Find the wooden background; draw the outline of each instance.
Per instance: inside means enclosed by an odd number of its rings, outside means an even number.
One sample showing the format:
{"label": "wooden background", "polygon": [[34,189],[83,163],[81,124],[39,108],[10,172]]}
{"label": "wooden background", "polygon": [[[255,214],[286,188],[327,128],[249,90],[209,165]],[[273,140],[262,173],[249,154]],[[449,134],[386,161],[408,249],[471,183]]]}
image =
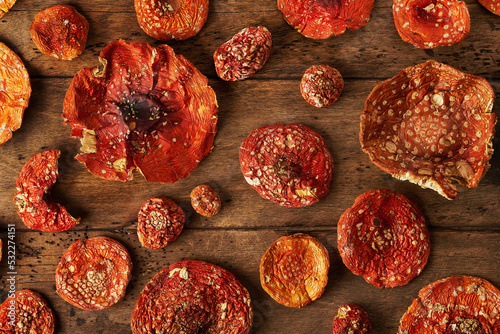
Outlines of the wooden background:
{"label": "wooden background", "polygon": [[[469,73],[486,77],[498,93],[500,82],[500,19],[473,0],[467,0],[471,19],[471,34],[458,45],[428,50],[417,49],[401,40],[394,27],[390,0],[377,0],[369,23],[362,29],[324,40],[307,39],[292,29],[283,19],[274,0],[211,0],[208,21],[198,35],[186,41],[169,43],[177,53],[183,54],[206,76],[217,94],[220,107],[218,129],[213,151],[190,176],[174,184],[151,184],[139,176],[127,184],[103,180],[92,175],[74,159],[80,145],[78,140],[70,138],[70,126],[62,126],[63,99],[72,77],[80,68],[96,66],[98,54],[107,43],[119,39],[160,44],[142,32],[137,23],[132,0],[80,0],[60,1],[18,0],[13,9],[0,20],[0,39],[22,57],[31,76],[33,92],[22,126],[0,150],[0,237],[5,241],[7,224],[16,223],[17,268],[17,289],[32,289],[41,293],[56,312],[56,333],[130,333],[130,318],[140,291],[153,275],[173,262],[182,259],[197,259],[209,261],[228,269],[247,287],[254,302],[254,333],[331,333],[331,321],[342,303],[358,303],[370,314],[374,333],[396,333],[401,316],[422,287],[438,279],[457,274],[477,275],[500,287],[500,205],[500,155],[493,155],[492,167],[476,189],[461,189],[457,200],[449,201],[434,192],[406,182],[397,181],[373,165],[362,151],[358,140],[359,118],[366,98],[374,86],[405,68],[432,59],[446,63]],[[377,289],[351,273],[342,263],[336,245],[336,225],[339,217],[362,192],[385,187],[400,192],[416,202],[425,215],[431,235],[432,248],[428,264],[421,275],[405,286],[386,290]],[[335,161],[334,180],[329,194],[317,204],[306,208],[286,209],[261,198],[245,181],[239,169],[238,151],[241,141],[257,127],[277,123],[302,123],[316,130],[326,141]],[[62,254],[73,241],[95,236],[108,236],[120,241],[128,248],[134,263],[133,276],[124,299],[110,308],[99,311],[83,311],[63,301],[56,293],[54,273]],[[329,282],[321,298],[302,309],[290,309],[275,302],[260,288],[258,268],[261,256],[276,238],[296,232],[305,232],[319,239],[328,249],[331,259]],[[27,229],[17,216],[12,200],[17,175],[24,164],[34,153],[55,148],[61,149],[60,178],[53,190],[54,197],[74,215],[82,218],[82,223],[69,232],[43,233]],[[40,53],[30,39],[29,26],[39,10],[58,3],[72,3],[90,22],[90,31],[86,51],[73,61],[58,61]],[[241,82],[224,82],[216,76],[212,58],[214,50],[243,27],[265,25],[273,35],[273,47],[269,61],[253,78]],[[187,216],[186,228],[177,241],[163,250],[151,251],[141,246],[136,235],[137,211],[148,198],[159,195],[168,196],[183,207]],[[328,64],[338,69],[345,78],[345,89],[339,100],[328,108],[318,109],[307,104],[300,95],[299,82],[304,71],[313,64]],[[213,218],[200,217],[190,208],[189,193],[198,184],[208,184],[218,191],[223,201],[222,211]],[[6,258],[1,261],[0,297],[3,302],[7,295]]]}

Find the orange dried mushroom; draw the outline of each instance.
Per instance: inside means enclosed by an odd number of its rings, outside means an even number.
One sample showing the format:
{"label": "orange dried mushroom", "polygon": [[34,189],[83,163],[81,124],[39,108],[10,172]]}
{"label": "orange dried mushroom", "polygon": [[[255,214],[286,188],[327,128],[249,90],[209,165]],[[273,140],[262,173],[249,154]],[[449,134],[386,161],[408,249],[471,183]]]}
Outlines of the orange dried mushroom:
{"label": "orange dried mushroom", "polygon": [[497,114],[491,113],[495,96],[494,91],[486,79],[461,72],[450,66],[434,61],[429,61],[422,64],[410,67],[375,87],[368,97],[361,118],[360,140],[363,151],[367,153],[373,163],[396,178],[413,182],[424,188],[432,188],[448,199],[457,197],[457,190],[452,181],[456,181],[465,187],[472,188],[477,186],[479,181],[490,167],[489,160],[493,154],[492,143]]}
{"label": "orange dried mushroom", "polygon": [[208,83],[207,78],[196,69],[193,64],[181,55],[176,55],[171,47],[164,45],[153,47],[149,43],[127,42],[120,40],[111,43],[102,50],[99,60],[104,66],[103,70],[97,67],[82,69],[74,77],[64,100],[63,118],[72,126],[72,136],[81,138],[81,153],[75,159],[85,164],[88,170],[95,175],[104,179],[126,181],[131,180],[133,171],[140,171],[149,182],[174,182],[188,176],[210,152],[216,132],[217,116],[218,111],[215,93]]}
{"label": "orange dried mushroom", "polygon": [[210,187],[205,185],[201,185],[194,188],[190,194],[191,202],[192,206],[197,213],[204,216],[209,217],[216,215],[219,211],[221,207],[221,201],[219,195]]}
{"label": "orange dried mushroom", "polygon": [[21,125],[24,111],[28,104],[31,93],[31,87],[28,73],[20,57],[4,44],[0,42],[0,145],[4,143],[12,137],[12,132],[18,129]]}
{"label": "orange dried mushroom", "polygon": [[85,50],[89,26],[88,21],[73,7],[69,5],[54,5],[38,12],[34,19],[30,29],[32,39],[40,51],[44,54],[59,59],[66,60],[70,60],[80,55]]}
{"label": "orange dried mushroom", "polygon": [[0,0],[0,18],[4,16],[12,7],[15,4],[16,0]]}
{"label": "orange dried mushroom", "polygon": [[66,302],[85,310],[97,310],[109,307],[115,304],[123,298],[128,284],[131,278],[132,262],[127,249],[117,241],[106,237],[95,237],[83,241],[77,240],[65,252],[56,270],[56,286],[57,292]]}
{"label": "orange dried mushroom", "polygon": [[173,39],[182,40],[192,37],[198,33],[206,22],[208,16],[209,4],[209,0],[135,0],[135,7],[138,23],[145,33],[156,39],[164,41],[169,41]]}
{"label": "orange dried mushroom", "polygon": [[299,233],[289,236],[285,236],[281,237],[274,242],[265,253],[262,258],[260,264],[260,279],[263,289],[275,300],[279,303],[289,307],[300,308],[319,298],[323,293],[328,280],[328,273],[330,264],[328,251],[318,240],[306,234]]}
{"label": "orange dried mushroom", "polygon": [[395,25],[399,34],[403,41],[410,43],[419,48],[429,49],[439,46],[451,46],[463,40],[469,34],[470,28],[470,20],[468,8],[465,2],[457,0],[393,0],[393,14]]}
{"label": "orange dried mushroom", "polygon": [[55,318],[52,310],[40,294],[34,291],[28,290],[20,290],[8,297],[0,306],[0,333],[5,334],[53,334],[55,327]]}

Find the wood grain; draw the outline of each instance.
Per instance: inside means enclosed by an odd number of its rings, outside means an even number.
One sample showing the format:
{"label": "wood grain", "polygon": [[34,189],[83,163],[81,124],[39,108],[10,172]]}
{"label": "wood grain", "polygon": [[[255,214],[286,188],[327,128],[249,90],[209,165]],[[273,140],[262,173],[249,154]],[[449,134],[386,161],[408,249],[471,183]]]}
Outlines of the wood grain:
{"label": "wood grain", "polygon": [[[391,0],[376,1],[370,22],[364,28],[324,40],[307,39],[292,29],[284,20],[274,0],[211,0],[208,22],[198,35],[185,41],[168,43],[176,52],[184,55],[207,76],[217,95],[219,110],[218,130],[212,153],[186,178],[174,184],[149,184],[139,175],[127,183],[102,180],[92,175],[74,159],[79,150],[79,140],[70,137],[71,127],[63,124],[62,111],[64,96],[74,74],[81,68],[97,66],[99,53],[109,42],[119,39],[162,44],[143,33],[137,23],[132,0],[54,1],[18,0],[13,9],[0,20],[0,39],[21,56],[31,76],[33,92],[22,126],[0,149],[0,238],[6,240],[8,224],[16,224],[17,289],[32,289],[43,293],[57,315],[56,333],[130,333],[130,317],[140,291],[154,274],[171,263],[181,259],[198,259],[212,262],[229,270],[248,288],[253,300],[255,333],[331,333],[331,320],[341,304],[350,302],[362,305],[371,317],[375,333],[395,333],[401,316],[422,287],[438,279],[457,274],[475,275],[489,280],[499,287],[500,251],[498,244],[500,233],[500,156],[494,153],[491,168],[476,189],[460,189],[457,200],[449,201],[432,191],[395,179],[372,164],[359,145],[359,119],[366,97],[376,85],[407,67],[432,59],[446,63],[466,72],[486,77],[498,93],[500,86],[500,38],[499,17],[490,13],[474,0],[467,0],[472,23],[470,35],[458,45],[430,50],[417,49],[401,40],[394,27]],[[379,290],[348,271],[341,261],[336,244],[336,225],[340,216],[362,192],[385,187],[401,193],[417,203],[424,214],[431,233],[432,248],[429,263],[420,276],[406,286],[387,290]],[[329,194],[317,204],[306,208],[286,209],[261,198],[245,181],[239,168],[238,152],[241,141],[257,127],[279,123],[300,123],[314,128],[325,140],[334,158],[334,179]],[[122,242],[130,252],[134,263],[133,277],[124,300],[109,309],[93,312],[83,311],[66,303],[55,292],[54,273],[61,256],[73,241],[100,235],[109,236]],[[308,233],[318,238],[328,249],[332,262],[327,289],[321,298],[303,309],[289,309],[274,302],[260,287],[258,269],[260,258],[270,244],[280,236],[298,232]],[[61,149],[60,177],[52,191],[54,199],[68,208],[69,212],[83,219],[71,232],[43,233],[27,229],[18,218],[12,201],[17,175],[24,164],[34,153],[53,148]],[[29,28],[37,11],[56,3],[71,3],[91,22],[87,47],[81,56],[71,61],[58,61],[40,53],[30,39]],[[265,25],[273,33],[273,49],[268,63],[251,79],[240,82],[224,82],[216,76],[212,56],[215,49],[243,27]],[[187,217],[186,229],[176,242],[163,250],[152,251],[140,246],[136,234],[137,211],[148,198],[159,195],[166,195],[183,207]],[[335,66],[345,78],[345,88],[339,100],[331,107],[320,109],[308,105],[300,96],[299,85],[302,74],[309,66],[321,63]],[[190,206],[189,193],[198,184],[208,184],[220,193],[223,204],[219,214],[211,218],[199,216]],[[0,301],[6,298],[9,286],[5,257],[0,264]],[[494,138],[494,148],[498,147],[500,139]],[[498,102],[492,110],[498,114]]]}

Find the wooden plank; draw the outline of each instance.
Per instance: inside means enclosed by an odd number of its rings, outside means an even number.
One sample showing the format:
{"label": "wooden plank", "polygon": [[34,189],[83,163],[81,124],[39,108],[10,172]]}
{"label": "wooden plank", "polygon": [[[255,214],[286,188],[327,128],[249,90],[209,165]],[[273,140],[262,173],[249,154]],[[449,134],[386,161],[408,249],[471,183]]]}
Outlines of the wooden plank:
{"label": "wooden plank", "polygon": [[[57,318],[57,333],[130,333],[129,326],[132,312],[141,290],[151,277],[169,264],[182,259],[197,259],[211,262],[230,270],[249,291],[252,298],[255,314],[254,333],[308,333],[312,328],[319,333],[327,333],[331,328],[331,322],[339,305],[345,303],[358,303],[366,309],[372,320],[374,333],[395,333],[401,316],[422,287],[436,280],[452,275],[472,275],[488,279],[493,285],[500,286],[498,272],[500,268],[500,250],[497,246],[498,233],[452,232],[435,231],[431,233],[432,249],[428,264],[421,274],[406,286],[386,290],[378,289],[367,283],[360,277],[352,274],[343,264],[337,250],[335,229],[331,228],[309,233],[325,245],[331,257],[331,267],[326,291],[321,298],[302,309],[291,309],[274,302],[260,287],[258,270],[261,256],[274,240],[292,232],[285,229],[236,230],[228,229],[214,233],[210,230],[185,230],[178,240],[163,250],[152,251],[140,246],[135,234],[128,232],[99,231],[58,233],[25,232],[15,235],[18,248],[17,289],[33,289],[41,292],[55,311]],[[102,235],[111,237],[123,243],[129,250],[134,263],[133,276],[124,299],[110,308],[99,311],[84,311],[72,306],[60,298],[55,291],[54,273],[62,255],[68,246],[76,240]],[[8,290],[6,268],[0,269],[0,299],[5,299]]]}
{"label": "wooden plank", "polygon": [[[277,10],[263,12],[257,16],[253,11],[242,11],[235,20],[235,13],[213,12],[200,34],[185,41],[168,43],[179,53],[184,55],[191,61],[207,76],[216,77],[213,61],[213,53],[217,47],[245,26],[265,25],[273,33],[273,46],[271,56],[267,64],[255,77],[261,79],[278,79],[299,78],[309,66],[320,63],[330,64],[338,69],[346,78],[375,78],[384,79],[394,76],[404,68],[433,59],[445,63],[472,74],[483,76],[492,81],[500,78],[500,64],[497,60],[498,51],[491,41],[500,39],[500,29],[495,27],[496,17],[487,11],[478,3],[469,3],[472,21],[471,33],[464,41],[453,46],[426,50],[417,49],[401,40],[394,26],[391,9],[386,7],[374,9],[371,21],[362,29],[324,40],[307,39],[292,29],[281,17],[281,13]],[[0,22],[0,41],[4,42],[20,55],[25,62],[31,76],[58,76],[72,77],[79,69],[98,65],[97,57],[104,46],[113,41],[121,38],[134,41],[146,41],[150,43],[159,43],[142,31],[136,21],[135,14],[130,12],[117,12],[112,15],[105,11],[91,11],[88,17],[91,28],[86,49],[81,56],[71,61],[58,61],[39,52],[30,37],[29,29],[36,10],[10,12],[8,18]],[[488,31],[488,35],[485,39],[484,31]]]}
{"label": "wooden plank", "polygon": [[[160,184],[148,183],[139,175],[127,183],[106,181],[93,176],[73,158],[79,151],[79,140],[70,138],[70,125],[62,126],[62,98],[71,80],[53,78],[33,80],[33,95],[21,129],[15,132],[13,138],[1,147],[2,153],[0,187],[0,219],[5,222],[16,222],[19,228],[25,228],[17,216],[12,200],[17,176],[24,163],[33,155],[43,150],[58,148],[62,150],[60,162],[60,178],[54,189],[54,197],[76,216],[82,217],[82,222],[76,229],[128,227],[136,221],[139,208],[151,196],[166,195],[179,203],[186,212],[190,226],[194,228],[210,227],[309,226],[332,226],[360,193],[373,189],[386,188],[401,192],[417,203],[426,216],[429,225],[450,228],[497,228],[500,209],[496,204],[500,194],[499,156],[494,155],[492,168],[476,189],[463,189],[456,200],[448,201],[433,191],[421,189],[416,185],[395,180],[372,164],[365,153],[361,151],[358,138],[359,118],[366,98],[377,80],[346,80],[344,93],[336,104],[323,110],[308,105],[299,94],[298,80],[246,81],[230,84],[212,80],[220,105],[218,128],[214,150],[189,177],[174,184]],[[260,197],[244,180],[239,167],[238,156],[239,145],[246,136],[261,125],[299,123],[312,127],[325,139],[334,159],[334,178],[330,192],[322,201],[310,207],[294,209],[283,208]],[[190,205],[189,193],[197,184],[207,183],[219,192],[223,200],[223,210],[214,218],[205,218],[195,214]],[[267,101],[263,107],[261,101]]]}

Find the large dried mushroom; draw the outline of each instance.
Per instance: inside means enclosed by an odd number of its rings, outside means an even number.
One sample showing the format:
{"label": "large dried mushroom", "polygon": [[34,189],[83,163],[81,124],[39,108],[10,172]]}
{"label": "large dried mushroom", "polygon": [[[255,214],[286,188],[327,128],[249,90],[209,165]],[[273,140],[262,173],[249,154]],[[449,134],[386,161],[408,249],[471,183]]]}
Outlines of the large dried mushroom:
{"label": "large dried mushroom", "polygon": [[164,45],[153,47],[147,43],[133,42],[128,43],[121,40],[110,44],[102,50],[99,59],[104,68],[88,68],[80,70],[73,79],[65,98],[63,117],[73,127],[72,136],[81,138],[82,148],[77,160],[85,164],[88,170],[95,175],[110,180],[126,181],[131,179],[133,170],[139,170],[149,182],[174,182],[187,176],[211,150],[216,131],[217,115],[218,110],[214,91],[207,84],[207,78],[198,71],[190,62],[181,55],[176,55],[171,47]]}
{"label": "large dried mushroom", "polygon": [[490,166],[489,161],[493,153],[492,144],[496,115],[491,112],[495,95],[492,88],[486,79],[461,72],[450,66],[434,61],[429,62],[407,68],[397,75],[376,86],[368,97],[361,118],[360,140],[363,151],[367,153],[373,163],[396,178],[413,182],[425,188],[432,188],[448,199],[453,199],[458,195],[453,180],[468,188],[476,187],[478,183]]}

